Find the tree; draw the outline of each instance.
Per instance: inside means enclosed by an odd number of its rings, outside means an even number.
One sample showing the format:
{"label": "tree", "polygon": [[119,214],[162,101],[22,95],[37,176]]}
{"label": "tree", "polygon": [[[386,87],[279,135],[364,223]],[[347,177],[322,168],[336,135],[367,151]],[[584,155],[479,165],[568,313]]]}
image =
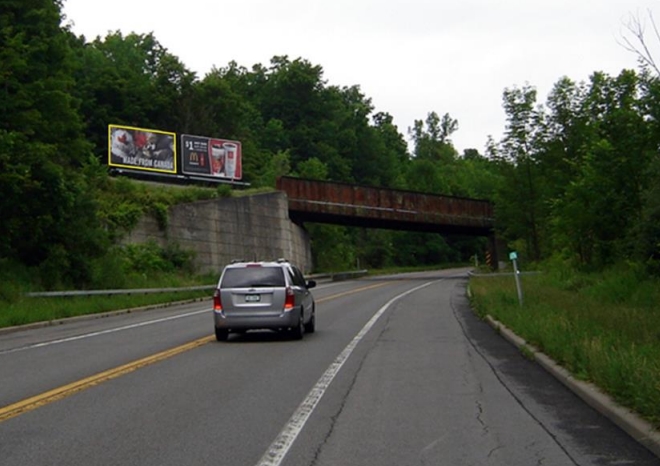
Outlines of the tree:
{"label": "tree", "polygon": [[[624,25],[631,37],[624,35],[621,43],[624,48],[636,55],[641,66],[642,70],[646,70],[651,69],[655,72],[656,76],[660,76],[660,70],[651,51],[651,46],[646,37],[646,22],[638,15],[630,14],[627,23]],[[647,14],[656,41],[660,41],[660,33],[654,19],[652,11],[648,9]]]}
{"label": "tree", "polygon": [[639,97],[639,78],[634,71],[624,70],[615,78],[596,72],[591,79],[591,87],[585,102],[589,112],[590,126],[597,131],[595,141],[583,164],[582,176],[590,175],[596,178],[590,182],[599,200],[588,207],[599,212],[599,220],[594,226],[596,237],[594,259],[599,263],[612,263],[614,258],[626,256],[631,249],[627,239],[631,226],[639,221],[643,204],[642,193],[647,183],[646,175],[650,159],[656,152],[657,142],[652,140]]}
{"label": "tree", "polygon": [[504,139],[497,145],[491,145],[490,154],[497,164],[505,181],[497,191],[496,202],[498,227],[507,239],[525,238],[532,259],[539,259],[556,250],[576,259],[581,266],[602,267],[631,255],[638,241],[633,228],[645,214],[646,193],[651,182],[647,171],[659,141],[655,114],[660,115],[655,92],[646,72],[640,77],[633,71],[625,70],[613,78],[598,72],[591,75],[589,83],[576,84],[567,78],[560,78],[547,100],[548,113],[543,106],[536,106],[536,91],[528,86],[521,89],[507,89],[504,94],[504,106],[507,113],[507,125]]}
{"label": "tree", "polygon": [[374,152],[379,155],[378,160],[378,167],[380,174],[381,185],[393,188],[405,189],[407,186],[405,175],[410,163],[410,157],[407,144],[403,136],[393,122],[393,117],[389,114],[385,112],[378,112],[373,117],[373,131],[375,131]]}
{"label": "tree", "polygon": [[141,34],[131,33],[125,36],[117,30],[103,38],[98,37],[88,44],[84,37],[70,38],[77,56],[75,74],[77,85],[74,93],[82,103],[81,112],[87,124],[87,138],[94,143],[96,154],[102,159],[107,156],[107,128],[109,124],[119,124],[177,132],[191,132],[197,123],[197,109],[191,108],[195,101],[194,89],[197,77],[183,65],[179,59],[167,51],[152,34]]}
{"label": "tree", "polygon": [[456,158],[457,153],[452,144],[450,138],[453,133],[458,130],[458,121],[453,119],[446,113],[441,119],[436,112],[430,112],[425,121],[419,120],[415,120],[413,127],[409,129],[409,133],[413,140],[414,146],[414,157],[421,159],[428,159],[440,161],[446,163],[452,162]]}
{"label": "tree", "polygon": [[632,232],[634,241],[636,257],[648,266],[648,270],[656,276],[660,276],[660,157],[656,156],[651,161],[648,174],[650,182],[648,186],[643,193],[644,201],[642,211],[642,215],[639,222],[633,226]]}
{"label": "tree", "polygon": [[268,161],[264,167],[261,176],[258,180],[258,186],[264,186],[275,187],[277,178],[290,174],[291,170],[290,155],[288,151],[283,151],[273,155]]}
{"label": "tree", "polygon": [[[70,94],[75,84],[70,72],[73,63],[67,35],[60,27],[60,3],[52,0],[30,0],[25,2],[17,1],[6,1],[0,13],[0,75],[3,79],[3,90],[0,94],[0,129],[12,133],[20,133],[32,143],[38,142],[52,146],[67,147],[66,151],[54,151],[49,160],[65,165],[78,166],[85,160],[89,147],[81,136],[82,123],[77,113],[77,103]],[[30,154],[30,157],[39,157],[39,154]]]}
{"label": "tree", "polygon": [[83,283],[90,276],[89,261],[104,251],[105,235],[98,227],[91,187],[80,171],[86,164],[91,148],[83,136],[81,120],[77,112],[76,101],[71,94],[74,84],[72,73],[73,60],[68,31],[61,28],[60,2],[46,0],[6,1],[0,13],[0,73],[4,81],[4,92],[0,92],[0,171],[0,258],[21,263],[39,269],[45,286],[55,286],[61,281]]}
{"label": "tree", "polygon": [[536,89],[528,85],[521,88],[504,89],[503,104],[507,117],[507,121],[504,138],[500,143],[498,153],[503,160],[511,163],[511,168],[505,172],[508,179],[503,186],[497,206],[498,216],[505,226],[504,237],[525,238],[530,257],[534,260],[539,260],[542,255],[541,232],[542,234],[543,202],[540,192],[541,181],[537,174],[537,165],[544,139],[542,110],[536,107]]}
{"label": "tree", "polygon": [[328,166],[315,157],[314,157],[301,162],[298,166],[298,175],[302,178],[307,179],[322,180],[326,180],[328,175]]}

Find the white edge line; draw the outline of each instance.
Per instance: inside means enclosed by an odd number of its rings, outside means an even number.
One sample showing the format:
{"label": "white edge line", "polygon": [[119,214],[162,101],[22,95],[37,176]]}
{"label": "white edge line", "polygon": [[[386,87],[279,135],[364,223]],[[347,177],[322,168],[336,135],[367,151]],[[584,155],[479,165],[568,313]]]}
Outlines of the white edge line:
{"label": "white edge line", "polygon": [[147,321],[139,323],[86,334],[66,338],[44,342],[11,349],[3,351],[0,351],[0,355],[44,347],[84,339],[117,332],[136,328],[186,317],[208,312],[208,308],[203,310],[177,315],[159,319]]}
{"label": "white edge line", "polygon": [[300,433],[323,396],[328,387],[358,344],[381,316],[394,302],[405,296],[437,282],[433,281],[416,287],[396,296],[383,305],[331,364],[296,410],[290,419],[259,461],[256,466],[279,466]]}

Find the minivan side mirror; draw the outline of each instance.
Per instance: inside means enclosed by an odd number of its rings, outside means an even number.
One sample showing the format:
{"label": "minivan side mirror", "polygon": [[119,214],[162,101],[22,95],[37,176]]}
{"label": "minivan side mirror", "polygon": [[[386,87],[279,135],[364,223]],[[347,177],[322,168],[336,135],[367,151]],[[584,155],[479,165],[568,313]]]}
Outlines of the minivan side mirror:
{"label": "minivan side mirror", "polygon": [[307,280],[306,287],[309,289],[316,287],[316,281],[314,280],[309,280],[308,282]]}

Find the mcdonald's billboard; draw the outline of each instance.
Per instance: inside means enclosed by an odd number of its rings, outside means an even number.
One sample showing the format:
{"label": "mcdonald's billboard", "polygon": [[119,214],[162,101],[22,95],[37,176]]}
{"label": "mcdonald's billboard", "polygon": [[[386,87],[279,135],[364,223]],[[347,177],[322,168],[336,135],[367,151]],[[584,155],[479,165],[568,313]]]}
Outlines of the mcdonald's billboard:
{"label": "mcdonald's billboard", "polygon": [[182,134],[181,141],[182,173],[188,175],[205,175],[239,181],[242,177],[242,149],[240,141],[204,137]]}

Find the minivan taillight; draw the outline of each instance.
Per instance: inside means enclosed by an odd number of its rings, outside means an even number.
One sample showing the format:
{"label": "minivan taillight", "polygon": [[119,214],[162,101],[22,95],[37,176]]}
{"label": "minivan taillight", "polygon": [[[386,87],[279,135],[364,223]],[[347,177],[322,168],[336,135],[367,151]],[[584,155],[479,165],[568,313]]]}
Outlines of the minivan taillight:
{"label": "minivan taillight", "polygon": [[216,289],[213,296],[213,305],[214,311],[222,311],[222,307],[220,290]]}
{"label": "minivan taillight", "polygon": [[291,287],[287,287],[286,290],[284,309],[289,310],[293,308],[295,304],[295,297],[293,289]]}

